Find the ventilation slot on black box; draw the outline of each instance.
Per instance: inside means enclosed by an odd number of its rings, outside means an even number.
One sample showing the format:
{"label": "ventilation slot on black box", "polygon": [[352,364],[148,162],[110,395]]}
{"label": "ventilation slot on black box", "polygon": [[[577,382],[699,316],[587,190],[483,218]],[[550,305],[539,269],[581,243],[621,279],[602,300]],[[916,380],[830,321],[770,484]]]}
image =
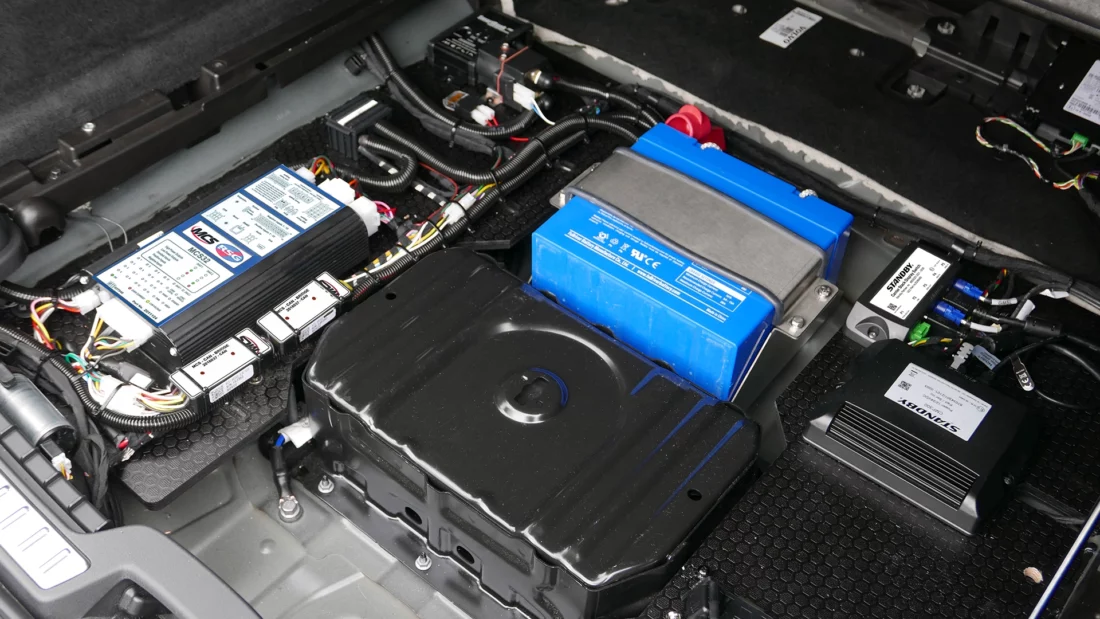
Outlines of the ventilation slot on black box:
{"label": "ventilation slot on black box", "polygon": [[839,443],[851,449],[897,476],[953,507],[959,507],[977,478],[974,472],[951,461],[927,446],[903,435],[900,431],[851,403],[845,403],[830,425],[827,434]]}

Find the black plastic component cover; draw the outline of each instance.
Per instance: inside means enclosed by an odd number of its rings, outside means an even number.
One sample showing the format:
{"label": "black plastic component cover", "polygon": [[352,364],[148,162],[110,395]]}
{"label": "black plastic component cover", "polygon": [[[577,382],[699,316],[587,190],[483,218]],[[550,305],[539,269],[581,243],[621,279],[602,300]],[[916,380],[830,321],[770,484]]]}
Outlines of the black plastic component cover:
{"label": "black plastic component cover", "polygon": [[446,556],[479,578],[480,587],[506,606],[515,606],[535,617],[597,617],[629,606],[660,590],[704,531],[703,523],[755,461],[759,428],[735,409],[700,392],[684,380],[628,350],[481,256],[459,249],[431,255],[325,331],[304,377],[309,413],[323,425],[328,464],[341,480],[357,486],[374,505],[419,533],[436,554]]}
{"label": "black plastic component cover", "polygon": [[897,495],[965,533],[974,534],[981,520],[993,512],[1022,471],[1037,441],[1037,420],[1024,406],[988,386],[975,383],[902,342],[893,340],[871,346],[854,364],[854,377],[841,390],[827,396],[804,435],[806,440]]}

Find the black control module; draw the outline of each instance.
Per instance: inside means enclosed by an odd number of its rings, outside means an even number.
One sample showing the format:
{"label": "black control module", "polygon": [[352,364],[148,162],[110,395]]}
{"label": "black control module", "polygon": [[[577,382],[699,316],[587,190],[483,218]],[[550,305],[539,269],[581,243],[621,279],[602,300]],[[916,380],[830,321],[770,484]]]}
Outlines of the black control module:
{"label": "black control module", "polygon": [[853,377],[842,389],[826,397],[804,435],[807,441],[890,491],[968,535],[974,534],[981,520],[994,510],[1021,472],[1035,446],[1037,418],[1022,405],[989,387],[972,381],[899,341],[886,341],[869,347],[854,363]]}

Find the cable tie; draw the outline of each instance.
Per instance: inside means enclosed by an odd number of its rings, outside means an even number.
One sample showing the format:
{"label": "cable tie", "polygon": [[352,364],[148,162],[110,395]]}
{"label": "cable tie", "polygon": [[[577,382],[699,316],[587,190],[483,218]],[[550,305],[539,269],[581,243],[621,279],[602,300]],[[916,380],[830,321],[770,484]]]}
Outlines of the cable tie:
{"label": "cable tie", "polygon": [[532,136],[529,140],[528,144],[534,143],[538,145],[542,152],[543,156],[549,157],[549,153],[547,148],[545,144],[540,137],[536,136]]}
{"label": "cable tie", "polygon": [[36,383],[40,377],[41,372],[45,364],[52,358],[56,356],[61,358],[65,357],[61,351],[49,351],[48,354],[44,355],[39,361],[32,376],[32,382]]}
{"label": "cable tie", "polygon": [[120,382],[111,392],[101,405],[97,409],[93,416],[98,417],[109,405],[112,400],[118,392],[126,383]]}
{"label": "cable tie", "polygon": [[443,231],[438,226],[432,219],[428,218],[426,221],[426,223],[431,225],[436,231],[438,233],[441,240],[441,248],[446,250],[446,242],[443,236]]}

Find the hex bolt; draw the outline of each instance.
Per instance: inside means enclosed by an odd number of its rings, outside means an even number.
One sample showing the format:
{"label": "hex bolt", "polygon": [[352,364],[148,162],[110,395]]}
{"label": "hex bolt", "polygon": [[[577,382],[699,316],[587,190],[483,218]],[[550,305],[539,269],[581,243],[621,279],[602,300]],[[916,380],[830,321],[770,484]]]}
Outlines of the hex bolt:
{"label": "hex bolt", "polygon": [[789,319],[789,324],[792,330],[798,330],[804,328],[806,325],[806,319],[800,316],[795,316]]}
{"label": "hex bolt", "polygon": [[90,134],[94,131],[96,127],[95,123],[91,122],[87,122],[82,125],[82,131],[86,133],[86,134]]}
{"label": "hex bolt", "polygon": [[432,561],[430,556],[426,553],[422,553],[416,557],[414,565],[417,569],[421,571],[426,571],[430,569],[432,565]]}
{"label": "hex bolt", "polygon": [[870,326],[867,330],[866,334],[869,339],[873,340],[877,340],[881,335],[880,329],[875,326]]}
{"label": "hex bolt", "polygon": [[944,20],[940,22],[937,26],[937,31],[942,35],[946,36],[950,36],[954,34],[956,30],[956,26],[953,22]]}
{"label": "hex bolt", "polygon": [[823,300],[827,300],[832,297],[833,292],[832,288],[826,285],[821,285],[816,288],[815,292],[819,299]]}
{"label": "hex bolt", "polygon": [[296,521],[302,517],[302,508],[295,496],[280,497],[279,504],[279,516],[282,521],[288,523]]}
{"label": "hex bolt", "polygon": [[920,99],[924,97],[927,92],[925,88],[919,85],[915,84],[910,84],[907,89],[906,92],[909,97],[913,99]]}
{"label": "hex bolt", "polygon": [[326,475],[322,477],[318,483],[317,489],[320,494],[326,495],[332,493],[335,488],[334,482],[331,478]]}
{"label": "hex bolt", "polygon": [[263,374],[257,374],[248,380],[249,385],[260,385],[263,381]]}

